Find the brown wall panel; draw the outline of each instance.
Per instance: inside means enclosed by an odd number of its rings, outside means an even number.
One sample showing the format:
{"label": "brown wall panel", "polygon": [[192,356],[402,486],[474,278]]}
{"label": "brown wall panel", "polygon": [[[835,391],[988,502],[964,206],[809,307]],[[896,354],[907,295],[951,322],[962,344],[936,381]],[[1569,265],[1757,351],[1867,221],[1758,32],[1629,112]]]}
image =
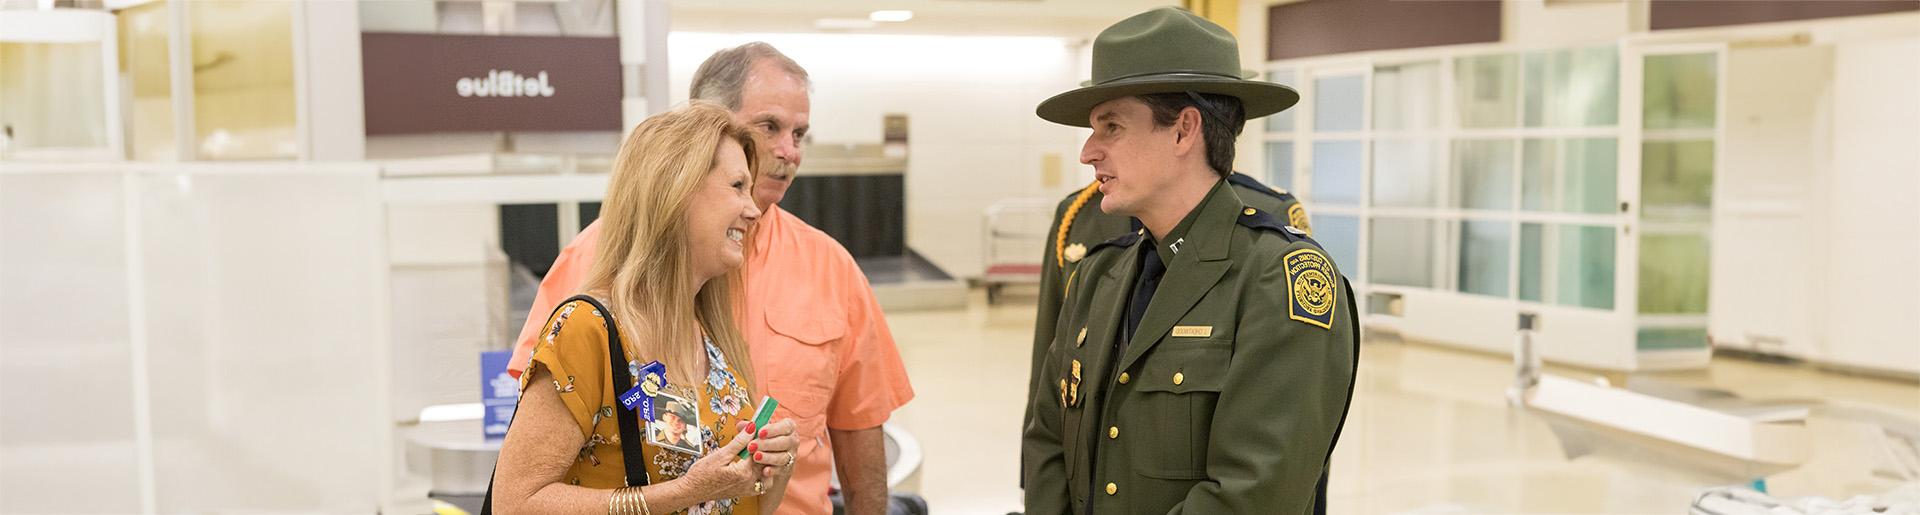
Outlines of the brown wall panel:
{"label": "brown wall panel", "polygon": [[1299,2],[1271,6],[1268,13],[1268,60],[1274,60],[1362,51],[1491,42],[1499,42],[1501,35],[1502,2],[1486,0],[1306,0]]}
{"label": "brown wall panel", "polygon": [[1684,0],[1655,0],[1651,3],[1650,26],[1653,30],[1678,29],[1864,15],[1908,11],[1920,11],[1920,0],[1732,0],[1710,1]]}

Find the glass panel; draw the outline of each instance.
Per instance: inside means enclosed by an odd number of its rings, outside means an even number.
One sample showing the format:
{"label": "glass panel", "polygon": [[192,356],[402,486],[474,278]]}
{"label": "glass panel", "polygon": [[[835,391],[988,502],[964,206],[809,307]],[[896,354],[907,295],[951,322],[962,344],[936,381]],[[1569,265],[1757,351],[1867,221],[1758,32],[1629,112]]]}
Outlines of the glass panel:
{"label": "glass panel", "polygon": [[1454,206],[1469,209],[1509,210],[1513,207],[1513,140],[1468,140],[1454,142]]}
{"label": "glass panel", "polygon": [[1707,293],[1709,281],[1709,244],[1706,234],[1665,234],[1643,233],[1640,240],[1638,308],[1642,314],[1705,314],[1707,309]]}
{"label": "glass panel", "polygon": [[1375,69],[1373,88],[1373,130],[1409,130],[1438,128],[1440,102],[1439,67],[1437,63],[1420,63],[1398,66],[1383,66]]}
{"label": "glass panel", "polygon": [[1375,205],[1403,207],[1440,207],[1439,195],[1443,192],[1437,172],[1438,146],[1427,140],[1376,140],[1373,146],[1374,157],[1373,162],[1372,200]]}
{"label": "glass panel", "polygon": [[1292,191],[1293,175],[1294,144],[1290,141],[1266,142],[1267,168],[1266,172],[1267,182],[1270,186],[1286,191]]}
{"label": "glass panel", "polygon": [[106,80],[103,76],[101,45],[97,43],[0,43],[0,141],[0,160],[12,151],[31,149],[104,149],[109,145],[105,101]]}
{"label": "glass panel", "polygon": [[128,104],[127,131],[131,157],[136,160],[172,160],[177,158],[171,90],[168,45],[169,27],[165,2],[154,2],[118,11],[121,74],[126,76]]}
{"label": "glass panel", "polygon": [[1455,92],[1460,124],[1463,128],[1503,128],[1516,126],[1518,117],[1518,80],[1519,60],[1516,55],[1507,54],[1464,58],[1456,60],[1455,79],[1456,83]]}
{"label": "glass panel", "polygon": [[1371,221],[1369,278],[1372,283],[1431,288],[1435,287],[1433,265],[1437,257],[1434,253],[1434,236],[1435,222],[1423,219],[1377,218]]}
{"label": "glass panel", "polygon": [[1466,221],[1460,223],[1461,245],[1458,282],[1460,292],[1501,297],[1508,297],[1510,255],[1512,230],[1509,221]]}
{"label": "glass panel", "polygon": [[297,157],[292,40],[292,2],[189,2],[191,21],[194,70],[194,115],[197,147],[201,158],[215,160],[264,159],[287,159]]}
{"label": "glass panel", "polygon": [[1555,211],[1571,213],[1608,214],[1617,209],[1617,141],[1612,138],[1582,138],[1563,140],[1528,139],[1523,146],[1523,172],[1522,189],[1523,209],[1535,211]]}
{"label": "glass panel", "polygon": [[1360,225],[1357,217],[1344,215],[1328,215],[1309,213],[1314,234],[1313,238],[1324,248],[1335,262],[1338,269],[1351,276],[1352,271],[1357,271],[1359,234]]}
{"label": "glass panel", "polygon": [[1617,163],[1618,141],[1613,138],[1583,138],[1566,140],[1561,144],[1564,151],[1561,170],[1564,175],[1564,187],[1560,194],[1561,211],[1573,213],[1603,214],[1614,213],[1618,208]]}
{"label": "glass panel", "polygon": [[1543,287],[1546,282],[1543,276],[1543,260],[1544,225],[1537,223],[1525,223],[1521,225],[1520,246],[1520,262],[1518,295],[1521,300],[1540,302],[1544,299]]}
{"label": "glass panel", "polygon": [[1671,221],[1705,221],[1710,215],[1712,192],[1714,144],[1711,140],[1691,141],[1650,141],[1643,144],[1641,197],[1643,204],[1643,217],[1650,220]]}
{"label": "glass panel", "polygon": [[1614,308],[1615,272],[1615,229],[1604,226],[1562,225],[1557,227],[1559,245],[1555,256],[1557,281],[1557,304],[1610,310]]}
{"label": "glass panel", "polygon": [[[1294,130],[1294,113],[1296,109],[1291,108],[1265,118],[1266,130],[1270,132],[1290,132]],[[1277,70],[1268,74],[1269,81],[1298,89],[1295,78],[1295,73],[1290,70]]]}
{"label": "glass panel", "polygon": [[1616,125],[1619,78],[1617,52],[1613,46],[1530,53],[1524,58],[1525,108],[1525,125],[1529,127],[1591,127]]}
{"label": "glass panel", "polygon": [[1314,98],[1314,131],[1356,131],[1362,129],[1363,115],[1363,99],[1364,77],[1359,75],[1333,77],[1323,77],[1315,79],[1315,88],[1312,94]]}
{"label": "glass panel", "polygon": [[1637,330],[1637,350],[1671,350],[1704,348],[1709,345],[1708,341],[1707,330],[1701,327],[1684,327],[1660,328],[1642,327]]}
{"label": "glass panel", "polygon": [[1645,78],[1643,86],[1643,126],[1648,129],[1670,129],[1713,128],[1716,124],[1717,59],[1714,53],[1647,56],[1644,61]]}
{"label": "glass panel", "polygon": [[1317,203],[1358,205],[1361,198],[1362,143],[1358,141],[1322,141],[1314,143],[1312,159],[1312,200]]}
{"label": "glass panel", "polygon": [[1521,191],[1522,209],[1530,211],[1557,211],[1559,164],[1559,155],[1560,140],[1540,139],[1527,139],[1522,144],[1522,180]]}

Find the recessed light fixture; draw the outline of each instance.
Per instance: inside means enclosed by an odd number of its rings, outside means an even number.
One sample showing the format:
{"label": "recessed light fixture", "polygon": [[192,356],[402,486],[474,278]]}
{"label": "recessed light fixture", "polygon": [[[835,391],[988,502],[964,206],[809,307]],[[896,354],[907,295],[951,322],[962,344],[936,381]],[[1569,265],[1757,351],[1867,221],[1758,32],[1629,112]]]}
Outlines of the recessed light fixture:
{"label": "recessed light fixture", "polygon": [[877,10],[870,13],[869,19],[876,22],[904,22],[913,19],[913,12],[910,10]]}

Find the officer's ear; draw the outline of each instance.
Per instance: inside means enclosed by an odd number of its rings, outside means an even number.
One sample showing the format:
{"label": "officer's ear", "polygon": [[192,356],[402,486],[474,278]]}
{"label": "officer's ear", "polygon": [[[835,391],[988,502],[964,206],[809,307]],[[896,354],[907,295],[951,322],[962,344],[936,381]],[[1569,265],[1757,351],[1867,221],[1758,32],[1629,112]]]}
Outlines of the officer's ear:
{"label": "officer's ear", "polygon": [[1180,111],[1174,124],[1175,140],[1176,145],[1193,145],[1201,136],[1201,130],[1202,116],[1195,106],[1187,106]]}
{"label": "officer's ear", "polygon": [[1181,147],[1181,154],[1187,154],[1188,150],[1198,150],[1200,146],[1200,111],[1192,106],[1181,108],[1181,113],[1173,121],[1173,144]]}

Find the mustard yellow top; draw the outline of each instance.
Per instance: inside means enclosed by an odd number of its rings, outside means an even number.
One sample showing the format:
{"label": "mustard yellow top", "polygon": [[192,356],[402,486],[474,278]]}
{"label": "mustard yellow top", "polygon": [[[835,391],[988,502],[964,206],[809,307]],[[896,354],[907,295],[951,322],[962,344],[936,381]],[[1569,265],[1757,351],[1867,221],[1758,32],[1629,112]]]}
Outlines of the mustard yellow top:
{"label": "mustard yellow top", "polygon": [[[625,486],[625,471],[616,410],[623,409],[615,399],[634,385],[615,385],[609,368],[608,337],[603,314],[586,301],[574,300],[560,306],[539,336],[520,381],[523,393],[528,388],[536,366],[548,369],[554,379],[553,384],[587,440],[563,478],[568,484],[608,490]],[[747,385],[741,384],[721,350],[710,342],[703,342],[708,358],[706,381],[698,385],[666,384],[654,398],[655,419],[640,416],[647,442],[642,447],[650,480],[656,484],[684,476],[695,460],[731,439],[738,432],[737,421],[753,419],[754,411]],[[758,514],[757,496],[712,501],[678,512],[693,515]],[[629,370],[637,377],[641,363],[629,362]],[[636,355],[628,343],[627,355]]]}

